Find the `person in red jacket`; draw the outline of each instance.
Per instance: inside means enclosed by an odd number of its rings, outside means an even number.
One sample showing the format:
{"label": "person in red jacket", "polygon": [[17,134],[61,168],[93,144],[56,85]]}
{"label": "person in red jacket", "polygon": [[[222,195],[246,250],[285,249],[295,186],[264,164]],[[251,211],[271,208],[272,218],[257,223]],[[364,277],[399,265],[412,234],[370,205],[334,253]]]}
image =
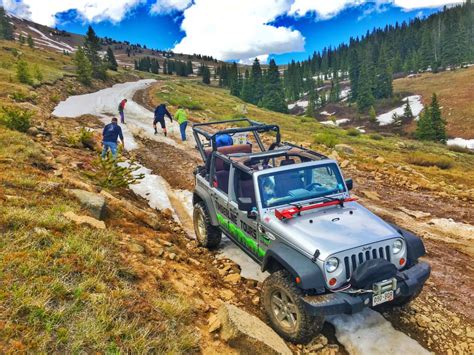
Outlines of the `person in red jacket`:
{"label": "person in red jacket", "polygon": [[123,99],[120,103],[118,107],[118,110],[120,115],[121,123],[124,124],[125,122],[124,113],[124,109],[127,102],[127,99]]}

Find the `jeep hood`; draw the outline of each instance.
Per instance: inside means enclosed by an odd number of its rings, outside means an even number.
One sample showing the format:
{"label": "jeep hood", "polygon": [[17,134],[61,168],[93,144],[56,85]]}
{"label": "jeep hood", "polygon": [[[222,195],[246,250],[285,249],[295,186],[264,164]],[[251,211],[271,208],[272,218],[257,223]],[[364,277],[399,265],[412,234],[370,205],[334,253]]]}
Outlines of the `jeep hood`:
{"label": "jeep hood", "polygon": [[332,254],[392,238],[400,237],[396,230],[380,218],[356,202],[345,203],[344,207],[334,206],[319,209],[304,213],[289,220],[281,221],[275,217],[274,210],[269,210],[264,217],[264,224],[299,250],[308,255],[314,255],[317,248],[320,252],[319,259],[324,260]]}

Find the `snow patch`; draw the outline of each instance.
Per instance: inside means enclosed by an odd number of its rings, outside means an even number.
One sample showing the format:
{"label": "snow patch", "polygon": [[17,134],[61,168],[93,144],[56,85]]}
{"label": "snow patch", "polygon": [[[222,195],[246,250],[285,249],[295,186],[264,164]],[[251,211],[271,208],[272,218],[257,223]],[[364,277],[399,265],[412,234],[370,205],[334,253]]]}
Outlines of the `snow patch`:
{"label": "snow patch", "polygon": [[74,50],[76,49],[72,47],[66,43],[62,42],[56,41],[48,37],[43,33],[39,30],[31,26],[28,26],[29,29],[35,32],[40,35],[43,41],[47,43],[46,45],[51,46],[49,47],[55,48],[61,51],[66,50],[72,52],[76,51]]}
{"label": "snow patch", "polygon": [[393,115],[396,114],[399,116],[403,115],[406,102],[407,98],[408,99],[413,115],[416,120],[424,107],[421,101],[422,97],[419,95],[414,95],[403,98],[403,105],[397,108],[383,114],[377,116],[377,120],[381,126],[386,125],[393,123]]}
{"label": "snow patch", "polygon": [[321,115],[328,116],[332,116],[336,114],[336,112],[330,113],[326,111],[324,111],[320,112]]}
{"label": "snow patch", "polygon": [[454,139],[451,139],[447,140],[447,145],[450,146],[458,146],[469,149],[474,150],[474,139],[452,138]]}
{"label": "snow patch", "polygon": [[385,319],[382,315],[370,309],[364,309],[363,311],[352,315],[341,315],[328,317],[328,321],[333,324],[336,329],[336,336],[339,342],[344,345],[345,349],[352,355],[375,354],[389,354],[393,355],[420,354],[431,354],[414,340],[403,333],[394,329],[390,322]]}
{"label": "snow patch", "polygon": [[442,218],[436,218],[430,220],[427,224],[433,225],[447,234],[454,234],[462,236],[468,239],[474,239],[474,226],[460,222],[456,222],[452,219]]}
{"label": "snow patch", "polygon": [[346,123],[350,121],[350,119],[346,118],[342,119],[339,119],[334,121],[330,120],[320,122],[321,124],[329,126],[338,126],[342,124]]}

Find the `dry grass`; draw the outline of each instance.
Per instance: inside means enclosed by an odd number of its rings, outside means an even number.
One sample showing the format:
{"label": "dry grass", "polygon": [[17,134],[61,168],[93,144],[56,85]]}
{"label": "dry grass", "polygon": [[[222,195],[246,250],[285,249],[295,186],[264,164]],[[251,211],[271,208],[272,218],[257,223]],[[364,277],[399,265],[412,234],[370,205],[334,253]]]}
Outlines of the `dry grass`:
{"label": "dry grass", "polygon": [[396,92],[408,92],[422,95],[424,104],[429,104],[433,93],[437,93],[442,109],[443,117],[448,121],[447,130],[449,135],[453,137],[473,138],[472,133],[474,130],[474,67],[433,74],[428,73],[416,78],[407,78],[399,79],[394,81],[394,88]]}
{"label": "dry grass", "polygon": [[435,166],[441,169],[445,170],[451,168],[453,165],[453,160],[446,157],[440,157],[432,154],[428,154],[420,152],[414,152],[416,153],[409,154],[406,159],[407,162],[414,165],[428,167]]}

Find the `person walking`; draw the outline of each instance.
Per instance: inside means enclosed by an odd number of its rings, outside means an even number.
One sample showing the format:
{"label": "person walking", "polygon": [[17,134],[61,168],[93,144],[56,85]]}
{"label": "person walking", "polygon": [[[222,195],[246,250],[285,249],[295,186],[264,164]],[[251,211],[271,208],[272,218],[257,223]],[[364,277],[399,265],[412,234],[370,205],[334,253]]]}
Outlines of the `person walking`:
{"label": "person walking", "polygon": [[118,121],[116,117],[113,117],[110,124],[106,125],[103,130],[103,138],[102,142],[103,146],[103,150],[101,155],[102,159],[106,158],[108,150],[110,150],[112,155],[113,159],[116,159],[117,155],[117,141],[119,137],[121,142],[124,147],[124,139],[121,127],[118,125]]}
{"label": "person walking", "polygon": [[158,132],[156,126],[159,122],[165,136],[167,136],[167,131],[165,121],[165,116],[168,116],[171,122],[173,121],[172,117],[168,110],[167,111],[166,105],[163,103],[156,107],[154,114],[154,119],[153,123],[154,131],[155,136]]}
{"label": "person walking", "polygon": [[179,107],[175,114],[175,118],[179,124],[181,136],[182,141],[186,141],[186,129],[188,122],[187,115],[184,109],[180,106]]}
{"label": "person walking", "polygon": [[121,122],[123,124],[125,124],[124,109],[127,102],[127,99],[123,99],[120,103],[118,107],[118,111],[120,116]]}

